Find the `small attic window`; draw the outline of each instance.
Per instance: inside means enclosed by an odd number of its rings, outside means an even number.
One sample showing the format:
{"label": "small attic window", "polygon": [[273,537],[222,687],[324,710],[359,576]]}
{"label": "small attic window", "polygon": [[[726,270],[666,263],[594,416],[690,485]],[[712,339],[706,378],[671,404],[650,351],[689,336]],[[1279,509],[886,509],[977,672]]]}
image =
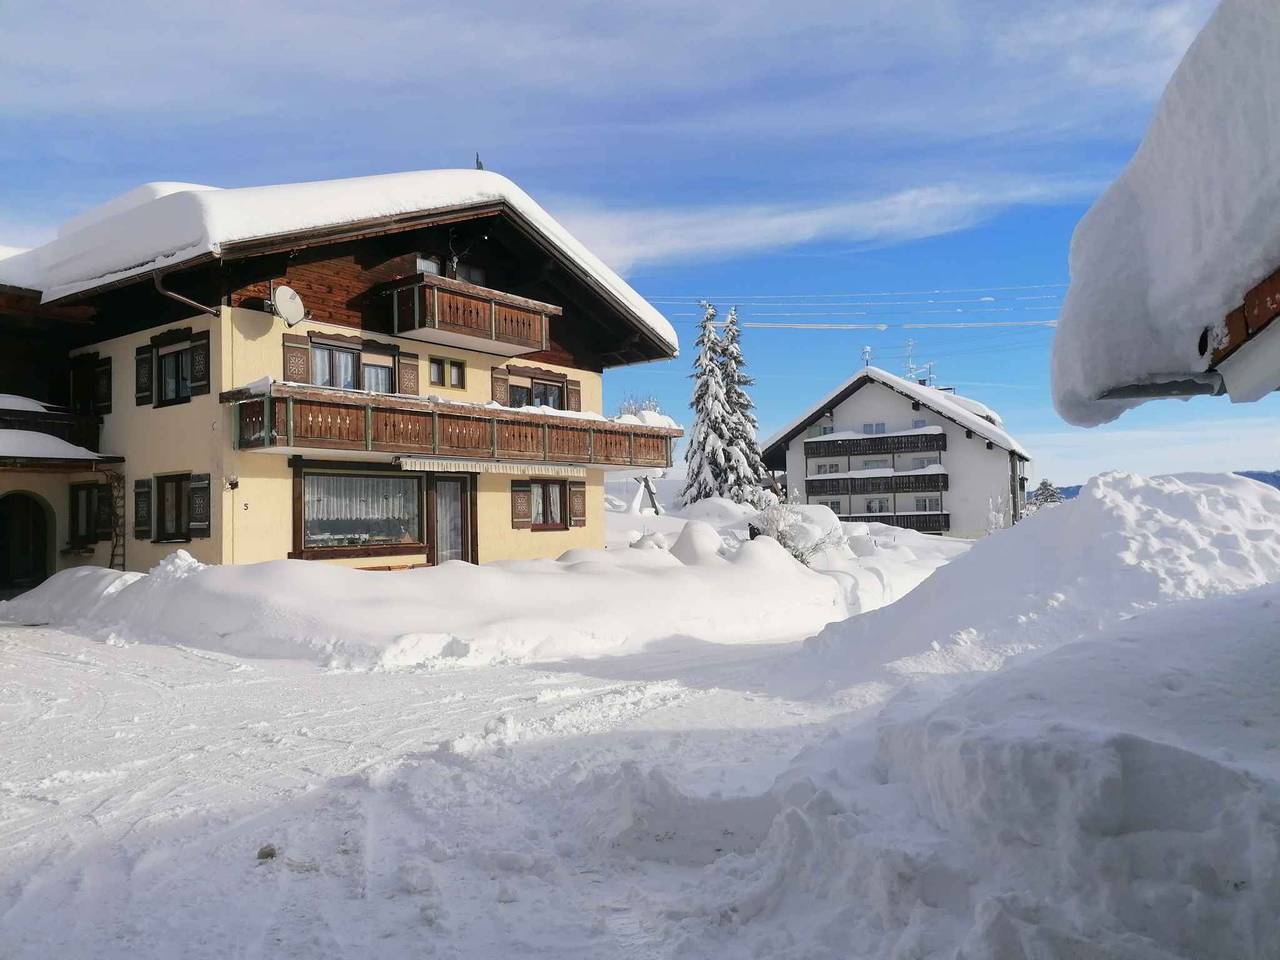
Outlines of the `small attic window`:
{"label": "small attic window", "polygon": [[456,269],[456,273],[457,279],[476,285],[481,286],[485,285],[486,276],[484,268],[475,265],[463,263],[458,263]]}
{"label": "small attic window", "polygon": [[440,257],[432,255],[418,255],[416,262],[416,272],[420,274],[425,274],[437,276],[441,276],[443,271],[442,261]]}

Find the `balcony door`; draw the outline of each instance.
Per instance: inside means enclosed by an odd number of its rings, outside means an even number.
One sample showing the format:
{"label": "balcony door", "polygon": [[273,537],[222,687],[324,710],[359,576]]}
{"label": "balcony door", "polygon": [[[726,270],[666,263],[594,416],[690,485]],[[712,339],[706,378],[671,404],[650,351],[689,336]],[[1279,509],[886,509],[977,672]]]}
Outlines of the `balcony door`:
{"label": "balcony door", "polygon": [[432,529],[433,563],[440,564],[450,560],[471,561],[470,478],[464,475],[437,475],[432,485]]}

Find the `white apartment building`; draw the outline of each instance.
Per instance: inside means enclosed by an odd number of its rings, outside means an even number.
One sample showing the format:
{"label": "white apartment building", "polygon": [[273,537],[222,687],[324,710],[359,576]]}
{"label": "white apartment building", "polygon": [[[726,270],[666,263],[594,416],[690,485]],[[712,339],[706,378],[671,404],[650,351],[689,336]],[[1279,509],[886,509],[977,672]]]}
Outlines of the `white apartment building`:
{"label": "white apartment building", "polygon": [[984,535],[990,528],[994,510],[1005,526],[1020,519],[1024,503],[1028,452],[1004,430],[1000,417],[987,406],[950,391],[907,380],[874,367],[866,367],[773,437],[764,448],[764,461],[774,471],[785,471],[785,486],[792,502],[827,505],[845,521],[875,521],[905,528],[969,538]]}

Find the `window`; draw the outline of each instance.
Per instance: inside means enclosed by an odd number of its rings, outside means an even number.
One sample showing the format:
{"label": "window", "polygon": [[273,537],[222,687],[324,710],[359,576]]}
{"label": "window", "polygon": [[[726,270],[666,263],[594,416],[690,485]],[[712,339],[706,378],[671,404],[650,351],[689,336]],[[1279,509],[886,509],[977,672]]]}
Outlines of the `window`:
{"label": "window", "polygon": [[465,389],[465,363],[461,361],[438,358],[429,358],[429,383],[434,386],[447,386],[454,389]]}
{"label": "window", "polygon": [[914,419],[912,422],[912,429],[920,429],[926,427],[926,421],[923,419]]}
{"label": "window", "polygon": [[877,459],[863,460],[863,469],[885,469],[890,467],[890,462],[888,458],[881,458]]}
{"label": "window", "polygon": [[459,263],[456,267],[456,275],[457,279],[480,286],[485,285],[486,279],[486,273],[483,268],[472,264]]}
{"label": "window", "polygon": [[189,510],[190,474],[156,477],[156,530],[155,539],[160,542],[189,540]]}
{"label": "window", "polygon": [[863,434],[883,434],[887,431],[885,422],[869,422],[863,424]]}
{"label": "window", "polygon": [[531,386],[514,384],[510,384],[508,390],[508,402],[510,407],[517,408],[528,406],[532,404],[532,390]]}
{"label": "window", "polygon": [[158,384],[159,388],[157,406],[188,402],[191,396],[191,350],[189,346],[161,354],[158,358],[159,371]]}
{"label": "window", "polygon": [[72,547],[86,546],[97,541],[97,524],[99,485],[94,483],[71,484],[70,492],[69,542]]}
{"label": "window", "polygon": [[819,501],[819,504],[825,506],[837,514],[841,514],[841,503],[837,500],[827,500],[823,501]]}
{"label": "window", "polygon": [[869,514],[886,514],[890,512],[890,498],[869,498],[867,501],[867,508],[866,512]]}
{"label": "window", "polygon": [[394,393],[392,386],[393,381],[392,372],[392,367],[379,364],[366,363],[361,366],[362,387],[365,391],[373,393]]}
{"label": "window", "polygon": [[819,436],[828,435],[834,433],[834,426],[830,424],[824,424],[819,427]]}
{"label": "window", "polygon": [[936,457],[914,457],[912,460],[912,469],[916,470],[923,469],[929,466],[937,464],[941,461]]}
{"label": "window", "polygon": [[564,390],[561,384],[542,381],[532,381],[532,406],[544,406],[556,409],[564,409]]}
{"label": "window", "polygon": [[333,347],[313,344],[311,350],[312,383],[316,385],[349,389],[356,389],[356,371],[359,357],[355,351]]}
{"label": "window", "polygon": [[535,530],[558,530],[567,528],[565,516],[565,485],[563,481],[545,480],[533,480],[531,484],[531,527]]}
{"label": "window", "polygon": [[303,488],[303,544],[306,548],[351,547],[423,543],[421,515],[421,479],[415,476],[326,474],[305,473]]}
{"label": "window", "polygon": [[915,497],[915,510],[918,512],[940,512],[941,508],[941,497]]}
{"label": "window", "polygon": [[433,255],[419,255],[416,260],[416,272],[420,274],[425,274],[439,276],[443,274],[441,257]]}

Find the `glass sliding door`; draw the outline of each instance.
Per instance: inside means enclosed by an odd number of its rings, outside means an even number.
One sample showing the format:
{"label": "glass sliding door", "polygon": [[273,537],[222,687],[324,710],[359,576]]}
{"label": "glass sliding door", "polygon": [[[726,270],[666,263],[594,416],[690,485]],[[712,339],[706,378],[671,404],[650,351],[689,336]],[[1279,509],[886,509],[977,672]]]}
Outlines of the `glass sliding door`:
{"label": "glass sliding door", "polygon": [[438,564],[451,560],[470,560],[469,542],[468,493],[468,479],[464,477],[438,477],[434,481],[434,517],[435,521],[434,540],[435,551],[434,562]]}

